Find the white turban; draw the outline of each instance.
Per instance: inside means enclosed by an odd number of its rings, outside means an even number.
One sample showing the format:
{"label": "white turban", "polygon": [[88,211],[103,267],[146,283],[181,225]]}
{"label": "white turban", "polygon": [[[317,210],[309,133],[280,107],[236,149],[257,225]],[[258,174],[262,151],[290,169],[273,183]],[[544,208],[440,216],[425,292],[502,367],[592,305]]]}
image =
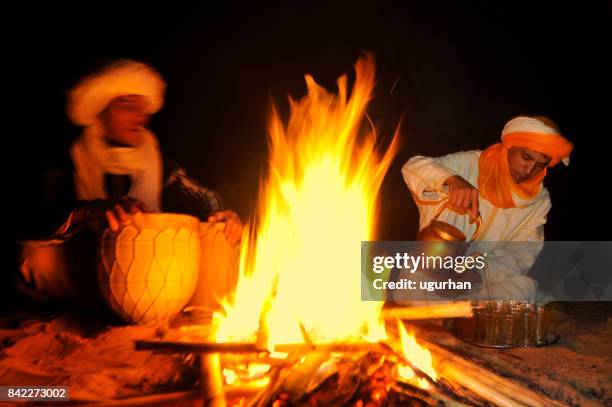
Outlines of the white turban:
{"label": "white turban", "polygon": [[85,77],[79,83],[69,94],[67,112],[70,119],[77,125],[90,126],[98,120],[98,116],[109,104],[116,97],[128,95],[141,95],[146,97],[146,113],[151,114],[155,113],[162,107],[164,94],[166,85],[159,73],[144,63],[128,60],[120,60],[95,73]]}
{"label": "white turban", "polygon": [[573,148],[572,144],[562,136],[559,130],[553,122],[546,118],[541,117],[517,116],[506,123],[502,131],[502,141],[510,138],[506,136],[519,134],[526,135],[533,140],[526,144],[523,143],[525,147],[531,147],[552,157],[553,161],[557,161],[556,156],[567,166],[569,163],[569,156]]}
{"label": "white turban", "polygon": [[535,117],[523,116],[517,116],[506,123],[502,131],[502,139],[507,134],[518,132],[524,132],[548,134],[560,134],[559,130],[554,127]]}

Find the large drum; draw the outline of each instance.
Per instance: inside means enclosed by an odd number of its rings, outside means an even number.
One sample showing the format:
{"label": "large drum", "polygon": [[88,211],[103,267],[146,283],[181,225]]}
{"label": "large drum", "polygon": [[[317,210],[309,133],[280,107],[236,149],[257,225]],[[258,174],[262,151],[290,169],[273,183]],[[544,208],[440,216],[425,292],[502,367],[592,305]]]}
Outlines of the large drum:
{"label": "large drum", "polygon": [[140,324],[165,322],[180,312],[192,297],[198,280],[200,253],[199,220],[193,216],[176,214],[148,214],[140,213],[133,216],[131,224],[122,228],[117,232],[106,230],[100,240],[100,252],[98,271],[99,284],[103,295],[114,311],[127,321]]}
{"label": "large drum", "polygon": [[221,302],[224,298],[232,293],[236,286],[238,279],[239,266],[240,244],[232,245],[226,241],[224,234],[225,223],[200,223],[200,231],[201,251],[199,280],[190,305],[208,311],[214,311],[221,308]]}

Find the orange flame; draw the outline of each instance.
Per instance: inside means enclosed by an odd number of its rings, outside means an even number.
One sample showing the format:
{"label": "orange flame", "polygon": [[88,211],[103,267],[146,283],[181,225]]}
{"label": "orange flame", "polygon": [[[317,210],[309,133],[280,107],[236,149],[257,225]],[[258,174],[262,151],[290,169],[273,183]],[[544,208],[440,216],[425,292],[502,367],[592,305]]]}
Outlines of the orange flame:
{"label": "orange flame", "polygon": [[[433,366],[433,362],[431,354],[428,349],[423,347],[418,344],[414,335],[407,332],[403,323],[398,320],[398,327],[403,355],[406,360],[409,360],[412,365],[435,381],[437,378],[437,374]],[[416,373],[408,366],[403,365],[399,367],[399,373],[401,377],[407,380],[416,382],[417,385],[422,388],[428,388],[429,382],[423,378],[417,378]]]}
{"label": "orange flame", "polygon": [[331,94],[317,84],[311,76],[306,76],[307,95],[299,101],[290,100],[290,119],[284,124],[274,107],[269,125],[270,171],[261,191],[258,212],[259,224],[243,240],[240,267],[240,276],[233,303],[226,308],[226,316],[219,315],[218,341],[254,340],[258,333],[266,332],[265,342],[271,351],[276,343],[302,343],[305,337],[319,341],[357,339],[378,340],[385,337],[384,328],[379,318],[381,302],[361,301],[360,261],[360,241],[373,239],[377,207],[377,195],[385,174],[397,149],[397,135],[382,157],[377,153],[375,133],[363,124],[374,83],[374,61],[370,55],[365,55],[355,64],[356,78],[350,98],[347,93],[347,75],[338,78],[338,95]]}

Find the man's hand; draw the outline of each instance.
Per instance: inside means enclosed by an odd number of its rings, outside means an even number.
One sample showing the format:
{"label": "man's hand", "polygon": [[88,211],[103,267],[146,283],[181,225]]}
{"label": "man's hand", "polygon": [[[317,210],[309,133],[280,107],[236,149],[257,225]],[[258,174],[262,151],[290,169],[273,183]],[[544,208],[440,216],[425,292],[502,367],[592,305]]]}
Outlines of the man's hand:
{"label": "man's hand", "polygon": [[145,205],[139,200],[126,196],[116,200],[100,200],[88,201],[78,210],[77,221],[83,221],[89,223],[95,229],[101,231],[108,227],[113,231],[117,231],[121,226],[125,226],[131,223],[133,215],[140,212],[148,212]]}
{"label": "man's hand", "polygon": [[226,240],[231,244],[235,244],[241,240],[243,230],[243,226],[241,221],[238,215],[234,211],[228,210],[221,211],[215,212],[208,217],[208,222],[212,223],[221,222],[226,222],[224,233]]}
{"label": "man's hand", "polygon": [[470,217],[470,222],[475,222],[478,217],[479,211],[479,190],[476,188],[462,177],[455,175],[445,180],[444,185],[449,186],[449,197],[448,204],[450,209],[462,214],[469,213]]}
{"label": "man's hand", "polygon": [[133,215],[139,212],[147,212],[145,205],[139,200],[126,196],[117,201],[104,211],[108,226],[111,230],[116,231],[122,226],[125,226],[130,224],[132,220],[132,215]]}

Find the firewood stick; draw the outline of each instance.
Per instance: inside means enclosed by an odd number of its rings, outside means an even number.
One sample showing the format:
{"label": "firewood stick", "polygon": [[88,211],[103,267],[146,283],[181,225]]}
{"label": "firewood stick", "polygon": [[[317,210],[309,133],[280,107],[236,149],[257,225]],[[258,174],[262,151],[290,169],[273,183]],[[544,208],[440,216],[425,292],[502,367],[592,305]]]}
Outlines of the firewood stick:
{"label": "firewood stick", "polygon": [[[435,360],[445,360],[457,366],[464,375],[468,374],[472,375],[475,379],[481,382],[486,382],[490,388],[494,388],[510,397],[530,406],[539,407],[550,406],[561,407],[565,405],[545,395],[535,392],[519,383],[513,381],[502,377],[495,373],[448,350],[444,347],[438,345],[428,339],[427,332],[417,326],[413,326],[412,329],[416,330],[420,343],[430,351]],[[461,342],[448,335],[448,340],[444,342],[444,346],[457,346]],[[436,340],[445,336],[436,336]]]}
{"label": "firewood stick", "polygon": [[415,398],[424,402],[428,405],[435,405],[437,401],[442,401],[427,392],[419,391],[421,390],[413,386],[404,382],[396,382],[394,386],[397,392],[403,394],[412,398]]}
{"label": "firewood stick", "polygon": [[447,407],[468,407],[468,405],[455,400],[445,395],[433,386],[426,390],[422,390],[410,384],[403,381],[397,381],[394,386],[398,392],[404,393],[412,397],[417,398],[426,402],[430,405],[434,405],[434,402],[438,402]]}
{"label": "firewood stick", "polygon": [[345,343],[321,343],[307,344],[303,343],[291,344],[279,344],[274,346],[274,351],[286,353],[294,351],[321,352],[341,352],[345,353],[352,352],[380,351],[380,344],[367,342]]}
{"label": "firewood stick", "polygon": [[225,407],[226,403],[223,385],[223,381],[221,371],[220,357],[219,353],[206,353],[201,355],[200,367],[201,373],[201,385],[203,393],[204,403],[204,407]]}
{"label": "firewood stick", "polygon": [[[461,357],[468,360],[474,358],[487,364],[495,366],[496,376],[506,379],[510,386],[517,386],[510,388],[520,389],[520,393],[525,393],[525,389],[535,386],[540,387],[541,391],[530,392],[530,396],[536,397],[541,405],[560,406],[565,406],[565,400],[573,400],[576,404],[585,405],[596,402],[576,390],[573,386],[573,380],[558,379],[560,387],[554,386],[543,375],[529,376],[530,368],[526,374],[522,366],[516,364],[517,360],[513,358],[509,362],[512,352],[500,351],[492,352],[484,351],[480,348],[467,344],[444,332],[436,333],[432,331],[427,331],[420,327],[413,326],[421,339],[437,345],[447,349],[451,349]],[[484,372],[492,372],[485,368]],[[476,366],[481,366],[476,362]]]}
{"label": "firewood stick", "polygon": [[551,406],[562,407],[564,404],[533,391],[519,384],[502,377],[441,347],[420,338],[420,341],[433,355],[437,363],[436,370],[441,369],[447,371],[449,366],[453,367],[450,371],[453,377],[445,376],[461,384],[477,393],[479,393],[462,381],[464,377],[472,376],[472,379],[485,385],[490,389],[495,389],[499,392],[516,400],[523,404],[536,407],[546,407]]}
{"label": "firewood stick", "polygon": [[467,373],[464,369],[461,369],[452,364],[447,361],[443,361],[443,362],[436,364],[436,368],[440,375],[462,385],[485,399],[494,403],[499,406],[512,407],[520,407],[529,406],[532,404],[523,404],[508,396],[497,388],[491,387],[475,376],[473,377],[471,373]]}
{"label": "firewood stick", "polygon": [[155,350],[172,352],[177,353],[199,353],[203,354],[210,353],[251,353],[268,352],[257,347],[255,343],[226,343],[204,342],[191,342],[169,341],[163,341],[135,340],[135,346],[136,350]]}
{"label": "firewood stick", "polygon": [[[177,353],[198,353],[202,354],[213,353],[267,353],[268,351],[259,347],[254,343],[225,343],[203,342],[158,341],[138,340],[135,343],[136,350],[152,350],[165,351]],[[274,346],[274,351],[286,353],[294,351],[323,352],[358,352],[380,350],[380,345],[377,343],[364,342],[346,343],[316,343],[311,345],[302,343],[290,344],[279,344]]]}
{"label": "firewood stick", "polygon": [[469,318],[473,316],[472,306],[470,302],[466,301],[461,302],[447,303],[423,306],[400,307],[383,309],[381,313],[382,318],[386,320],[392,320],[396,319],[407,320],[433,319],[440,318]]}

